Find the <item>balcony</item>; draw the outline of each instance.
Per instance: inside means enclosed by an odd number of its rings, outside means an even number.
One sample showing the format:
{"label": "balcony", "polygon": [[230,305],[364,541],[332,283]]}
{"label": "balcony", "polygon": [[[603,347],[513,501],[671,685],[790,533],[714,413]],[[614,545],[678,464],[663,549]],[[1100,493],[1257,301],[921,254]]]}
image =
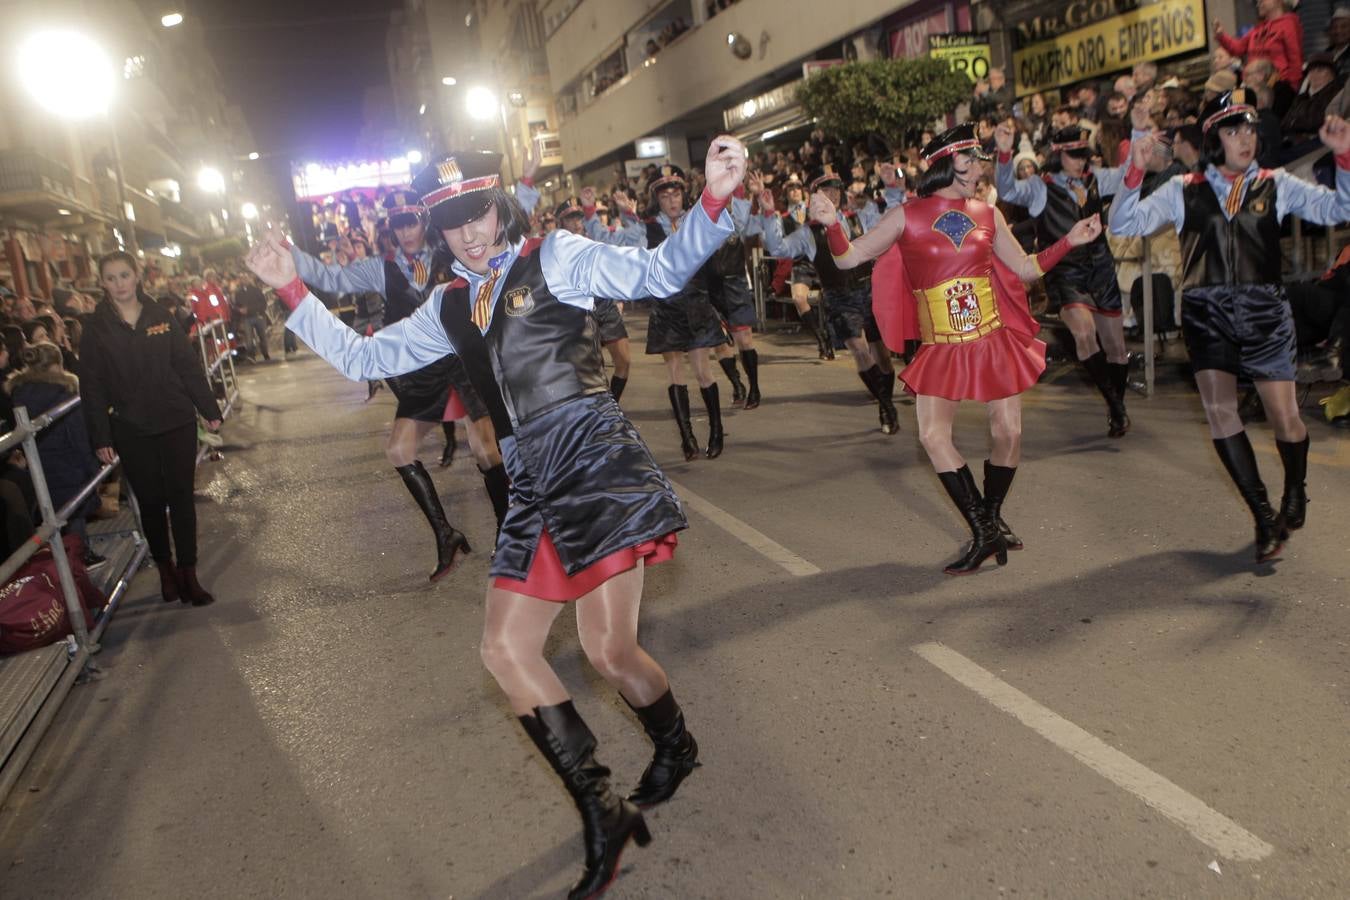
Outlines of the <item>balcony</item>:
{"label": "balcony", "polygon": [[55,218],[59,209],[79,206],[71,171],[65,164],[31,149],[0,150],[0,209],[39,218]]}
{"label": "balcony", "polygon": [[540,148],[541,159],[540,168],[561,167],[563,163],[562,141],[558,133],[552,132],[537,132],[534,137]]}

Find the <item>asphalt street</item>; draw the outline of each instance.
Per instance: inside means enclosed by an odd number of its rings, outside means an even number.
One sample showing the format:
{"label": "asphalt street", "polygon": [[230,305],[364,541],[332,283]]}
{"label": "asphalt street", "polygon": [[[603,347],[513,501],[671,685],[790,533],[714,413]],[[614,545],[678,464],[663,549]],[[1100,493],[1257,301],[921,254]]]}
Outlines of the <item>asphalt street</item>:
{"label": "asphalt street", "polygon": [[[959,553],[966,533],[916,442],[912,406],[902,407],[902,433],[886,438],[848,360],[820,363],[800,336],[762,340],[763,407],[728,413],[725,456],[684,463],[667,406],[662,367],[641,355],[640,317],[629,316],[638,356],[623,404],[685,497],[692,521],[675,560],[647,572],[642,642],[668,669],[706,762],[668,805],[648,814],[655,843],[627,852],[613,898],[1188,898],[1343,898],[1350,895],[1350,440],[1306,409],[1312,435],[1309,523],[1274,566],[1251,562],[1251,521],[1210,446],[1198,400],[1183,384],[1132,402],[1133,432],[1109,441],[1101,400],[1068,371],[1027,395],[1023,463],[1004,513],[1028,548],[970,578],[946,578],[940,568]],[[477,655],[493,522],[467,448],[435,480],[477,550],[451,579],[428,586],[434,555],[427,527],[382,453],[394,401],[346,381],[309,353],[243,370],[244,405],[225,427],[225,458],[199,470],[203,576],[219,600],[204,610],[159,603],[153,570],[142,573],[105,639],[98,679],[75,690],[0,816],[0,894],[7,898],[525,898],[561,896],[581,869],[580,827],[566,793],[515,722]],[[621,786],[635,782],[650,751],[634,717],[583,660],[572,619],[562,615],[548,650]],[[980,406],[965,406],[957,438],[977,472],[986,445]],[[1273,435],[1261,425],[1252,431],[1268,484],[1280,484]],[[429,466],[440,456],[439,434],[424,446]]]}

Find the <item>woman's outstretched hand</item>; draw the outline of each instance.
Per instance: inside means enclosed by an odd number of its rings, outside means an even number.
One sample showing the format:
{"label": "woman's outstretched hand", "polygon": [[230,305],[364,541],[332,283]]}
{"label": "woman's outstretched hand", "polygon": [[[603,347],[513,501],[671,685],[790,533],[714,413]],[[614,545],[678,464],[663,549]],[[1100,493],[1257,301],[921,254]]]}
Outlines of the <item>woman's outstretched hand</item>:
{"label": "woman's outstretched hand", "polygon": [[289,250],[282,245],[280,239],[270,232],[250,250],[245,259],[246,263],[252,272],[273,289],[279,290],[294,281],[298,276],[294,261]]}

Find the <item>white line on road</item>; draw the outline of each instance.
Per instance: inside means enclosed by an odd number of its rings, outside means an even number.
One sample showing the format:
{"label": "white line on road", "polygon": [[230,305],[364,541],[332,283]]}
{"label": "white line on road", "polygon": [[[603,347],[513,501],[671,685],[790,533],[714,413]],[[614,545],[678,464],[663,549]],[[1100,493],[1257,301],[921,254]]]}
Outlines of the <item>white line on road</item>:
{"label": "white line on road", "polygon": [[1127,756],[1076,725],[1045,707],[962,655],[938,642],[915,645],[912,650],[957,681],[1030,728],[1118,786],[1136,795],[1148,805],[1179,824],[1199,840],[1226,858],[1236,860],[1260,860],[1274,853],[1274,847],[1244,829],[1177,785]]}
{"label": "white line on road", "polygon": [[808,576],[821,573],[821,569],[783,546],[748,524],[736,518],[682,485],[671,481],[677,493],[685,505],[731,534],[751,548],[795,576]]}

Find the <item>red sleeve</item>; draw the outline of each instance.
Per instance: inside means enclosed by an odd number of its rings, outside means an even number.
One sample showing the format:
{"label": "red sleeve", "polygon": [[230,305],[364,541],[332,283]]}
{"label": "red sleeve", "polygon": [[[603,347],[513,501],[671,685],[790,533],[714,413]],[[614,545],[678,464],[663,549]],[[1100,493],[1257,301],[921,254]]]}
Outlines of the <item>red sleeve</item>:
{"label": "red sleeve", "polygon": [[1280,36],[1282,40],[1285,59],[1281,77],[1297,89],[1301,85],[1303,77],[1303,34],[1301,21],[1296,13],[1290,12],[1278,19],[1276,24],[1280,25]]}
{"label": "red sleeve", "polygon": [[1234,37],[1225,32],[1217,37],[1219,42],[1230,54],[1240,57],[1245,56],[1251,32],[1239,38]]}

